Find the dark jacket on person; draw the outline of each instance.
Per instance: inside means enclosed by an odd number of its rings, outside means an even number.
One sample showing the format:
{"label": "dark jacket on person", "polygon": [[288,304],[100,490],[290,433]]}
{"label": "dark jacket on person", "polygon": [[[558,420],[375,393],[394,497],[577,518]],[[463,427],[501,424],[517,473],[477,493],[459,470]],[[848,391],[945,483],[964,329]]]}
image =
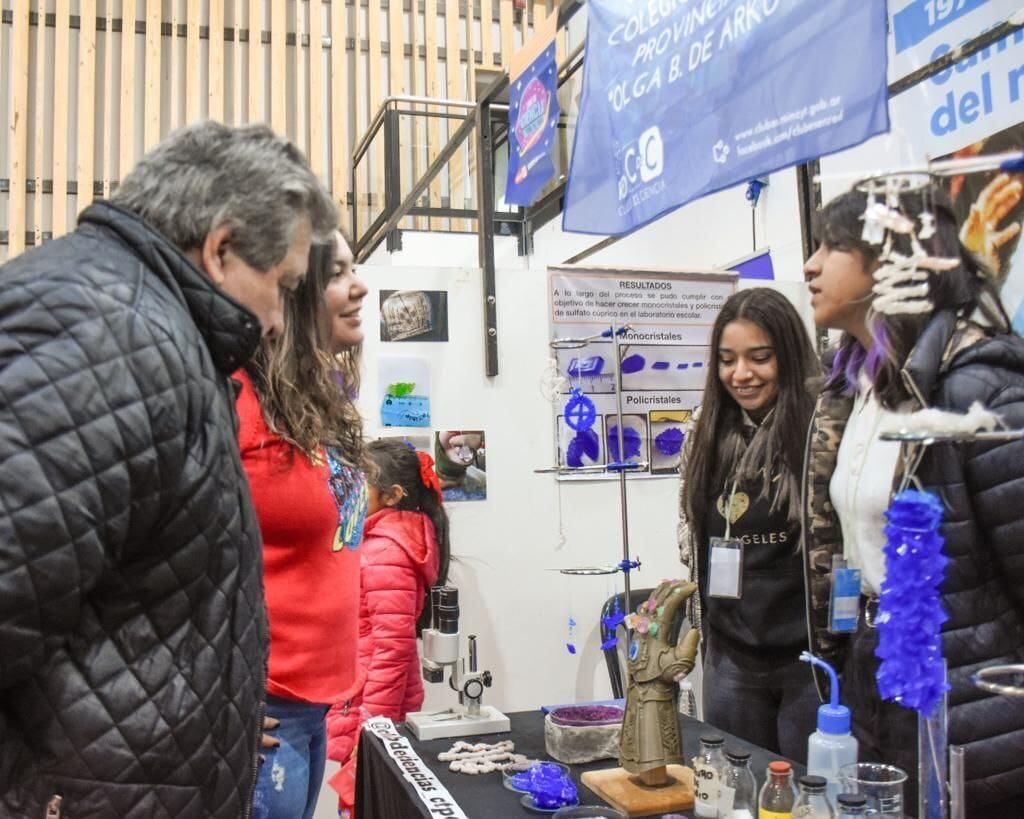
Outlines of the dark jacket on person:
{"label": "dark jacket on person", "polygon": [[[969,811],[1024,795],[1024,699],[986,694],[971,683],[970,676],[982,667],[1024,661],[1024,440],[998,443],[938,444],[928,447],[915,473],[922,486],[942,499],[946,512],[941,531],[949,561],[940,593],[949,618],[942,628],[942,644],[950,678],[948,742],[966,746],[967,803]],[[996,333],[945,310],[933,316],[903,368],[903,379],[918,408],[926,406],[963,413],[976,401],[1000,415],[1009,428],[1024,429],[1024,340],[1014,334]],[[807,576],[808,627],[812,649],[841,668],[848,637],[828,632],[829,594],[832,556],[843,552],[840,522],[829,498],[829,487],[845,425],[852,411],[853,398],[826,391],[819,397],[809,433],[804,485],[804,548]],[[904,476],[900,466],[895,477],[894,489]]]}
{"label": "dark jacket on person", "polygon": [[0,816],[135,819],[166,817],[236,819],[249,813],[261,723],[266,625],[262,591],[260,538],[237,448],[232,388],[226,376],[250,357],[261,337],[257,318],[222,292],[178,250],[141,220],[104,202],[83,211],[77,231],[17,257],[0,268]]}

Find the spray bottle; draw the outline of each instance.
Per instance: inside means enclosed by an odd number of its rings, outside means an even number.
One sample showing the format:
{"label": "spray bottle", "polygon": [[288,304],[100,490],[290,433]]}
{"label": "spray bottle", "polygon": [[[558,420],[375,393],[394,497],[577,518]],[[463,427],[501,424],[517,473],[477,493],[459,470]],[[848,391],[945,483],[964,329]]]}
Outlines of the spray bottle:
{"label": "spray bottle", "polygon": [[839,682],[835,671],[829,663],[805,651],[800,656],[801,660],[824,669],[830,676],[830,703],[819,706],[817,718],[817,730],[809,737],[807,773],[824,777],[827,781],[827,791],[830,799],[834,800],[839,791],[839,770],[845,765],[857,762],[858,743],[851,733],[851,714],[849,709],[839,703]]}

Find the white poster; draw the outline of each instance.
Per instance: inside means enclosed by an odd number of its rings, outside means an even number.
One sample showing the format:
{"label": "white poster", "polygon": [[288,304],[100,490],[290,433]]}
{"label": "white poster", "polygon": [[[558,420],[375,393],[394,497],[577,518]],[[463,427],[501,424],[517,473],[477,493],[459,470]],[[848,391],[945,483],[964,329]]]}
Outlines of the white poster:
{"label": "white poster", "polygon": [[[692,411],[699,406],[710,360],[708,342],[714,321],[723,303],[735,291],[737,276],[732,273],[688,273],[560,266],[549,268],[552,338],[559,376],[565,380],[557,402],[556,427],[558,466],[572,469],[607,466],[624,460],[644,466],[630,471],[648,475],[674,475]],[[620,328],[618,363],[610,332],[613,325]],[[621,434],[616,396],[617,373],[621,373]],[[599,337],[581,346],[571,346],[563,340]],[[599,470],[568,477],[607,476]]]}
{"label": "white poster", "polygon": [[[892,125],[897,142],[928,158],[962,157],[1024,149],[1024,31],[1019,30],[892,99],[891,104]],[[1015,330],[1024,332],[1024,254],[1019,252],[1021,221],[1024,216],[1024,176],[1006,177],[994,172],[944,180],[959,221],[967,222],[976,208],[975,227],[961,235],[968,247],[983,258],[991,270]],[[1022,0],[890,0],[890,80],[902,78],[1003,22],[1024,7]]]}
{"label": "white poster", "polygon": [[[1019,30],[989,47],[893,98],[890,107],[893,131],[932,158],[948,154],[1024,120],[1024,31]],[[889,0],[890,26],[889,49],[890,81],[897,80],[928,64],[1002,22],[1023,6],[1021,0]]]}

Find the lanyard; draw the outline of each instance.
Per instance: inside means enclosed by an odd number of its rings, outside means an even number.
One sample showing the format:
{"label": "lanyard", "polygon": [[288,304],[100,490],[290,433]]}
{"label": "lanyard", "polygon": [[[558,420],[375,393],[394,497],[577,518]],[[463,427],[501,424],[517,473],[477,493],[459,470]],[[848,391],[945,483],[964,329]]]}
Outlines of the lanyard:
{"label": "lanyard", "polygon": [[724,537],[725,540],[730,540],[732,519],[733,503],[736,493],[737,485],[737,481],[734,480],[729,496],[728,504],[725,510],[725,517],[726,523]]}

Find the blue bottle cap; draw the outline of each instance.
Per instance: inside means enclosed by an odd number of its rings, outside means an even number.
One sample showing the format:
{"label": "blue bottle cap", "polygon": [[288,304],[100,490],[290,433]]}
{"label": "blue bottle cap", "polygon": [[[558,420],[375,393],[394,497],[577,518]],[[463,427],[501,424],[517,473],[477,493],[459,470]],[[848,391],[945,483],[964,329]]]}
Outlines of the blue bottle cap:
{"label": "blue bottle cap", "polygon": [[817,728],[820,732],[839,735],[850,733],[851,725],[851,714],[848,706],[825,704],[818,707]]}

